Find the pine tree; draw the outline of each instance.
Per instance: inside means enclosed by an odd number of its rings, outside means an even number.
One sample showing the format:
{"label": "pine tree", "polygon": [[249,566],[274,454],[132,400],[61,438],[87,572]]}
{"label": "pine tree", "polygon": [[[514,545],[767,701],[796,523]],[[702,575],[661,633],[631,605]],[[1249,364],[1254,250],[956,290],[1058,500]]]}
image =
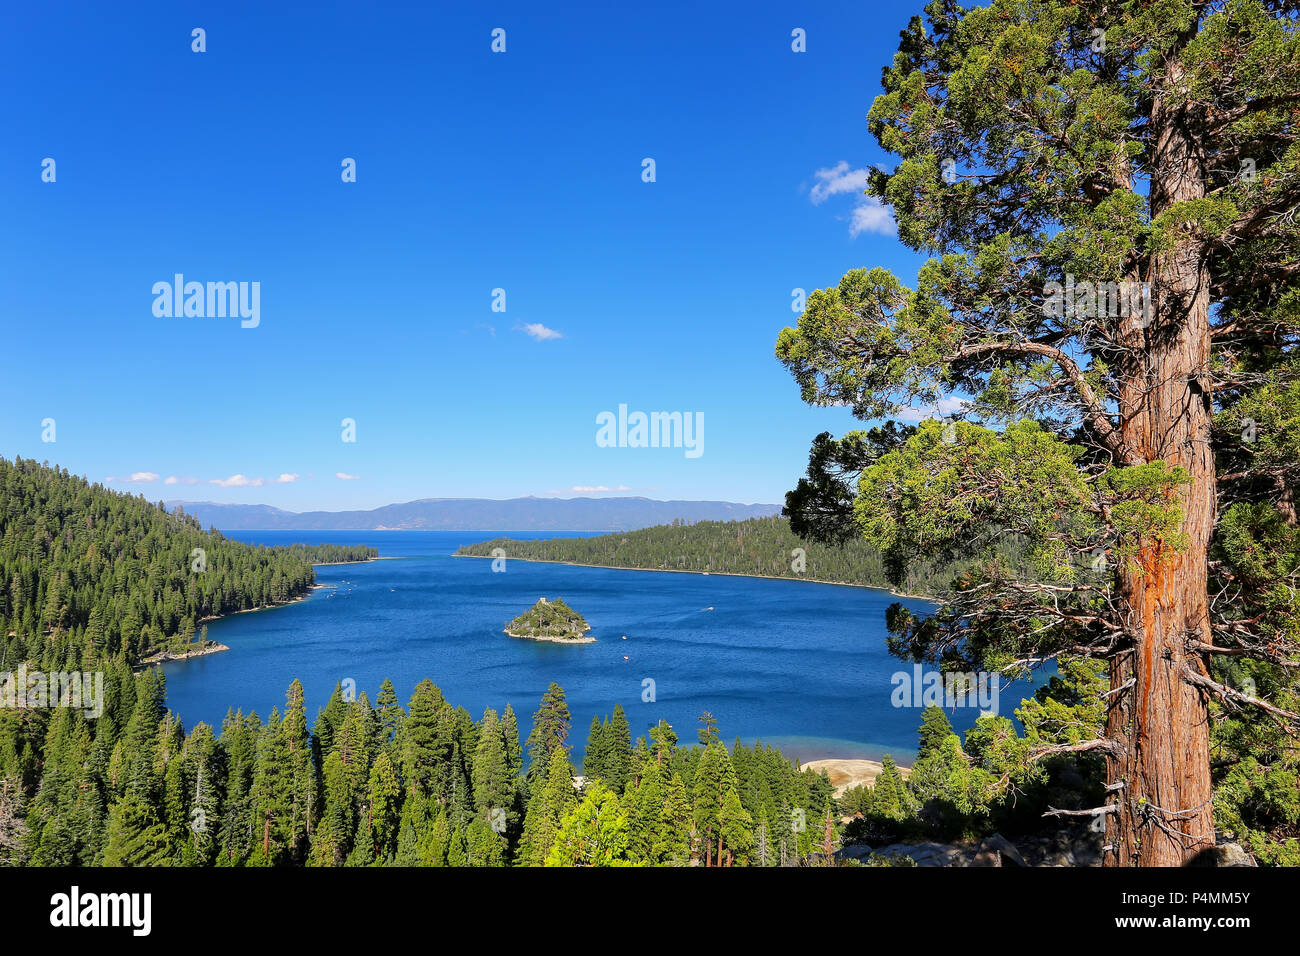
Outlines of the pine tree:
{"label": "pine tree", "polygon": [[142,796],[133,792],[113,806],[109,814],[103,865],[107,867],[141,867],[166,865],[169,854],[169,843],[164,826],[154,810]]}
{"label": "pine tree", "polygon": [[328,756],[333,751],[335,733],[342,723],[348,708],[343,699],[341,682],[337,682],[325,707],[320,711],[313,729],[314,734],[319,742],[320,752],[322,759]]}
{"label": "pine tree", "polygon": [[720,865],[731,866],[736,862],[747,865],[754,842],[752,830],[752,816],[743,808],[738,794],[734,786],[728,786],[719,809],[717,822],[719,841],[718,856]]}
{"label": "pine tree", "polygon": [[519,777],[523,769],[522,749],[517,716],[508,702],[500,718],[500,727],[504,743],[507,773],[512,780]]}
{"label": "pine tree", "polygon": [[652,751],[658,764],[662,765],[667,761],[671,761],[678,738],[672,727],[668,722],[661,720],[649,731],[652,747]]}
{"label": "pine tree", "polygon": [[400,779],[388,753],[381,751],[372,765],[368,785],[369,831],[372,835],[375,859],[385,861],[395,850],[395,843],[400,817],[402,794]]}
{"label": "pine tree", "polygon": [[258,736],[257,753],[252,785],[252,795],[254,831],[252,853],[258,865],[269,866],[279,863],[290,854],[293,843],[293,770],[289,763],[288,748],[278,710],[273,710],[265,727]]}
{"label": "pine tree", "polygon": [[938,613],[922,620],[899,606],[889,616],[895,651],[917,660],[943,658],[957,670],[1005,672],[1008,661],[1046,661],[1067,650],[1106,662],[1110,680],[1104,733],[1078,744],[1106,757],[1106,865],[1180,865],[1215,845],[1210,759],[1210,699],[1261,709],[1295,726],[1300,719],[1223,682],[1227,658],[1286,668],[1300,656],[1295,599],[1282,593],[1294,558],[1299,450],[1295,296],[1300,168],[1294,161],[1300,93],[1300,36],[1291,7],[1258,2],[1096,5],[1065,0],[997,0],[972,9],[934,2],[910,22],[868,117],[868,129],[900,163],[870,172],[866,191],[893,210],[902,242],[930,258],[910,290],[884,268],[852,270],[835,287],[811,293],[797,327],[783,330],[775,348],[810,404],[849,406],[861,420],[888,418],[910,403],[968,396],[967,420],[815,444],[808,477],[786,500],[794,531],[820,539],[859,534],[882,550],[897,582],[910,556],[982,551],[979,540],[1015,532],[1033,554],[1033,575],[989,559],[965,575]]}
{"label": "pine tree", "polygon": [[296,678],[291,684],[287,695],[286,708],[281,727],[288,776],[289,802],[286,824],[287,851],[295,862],[304,858],[307,854],[317,811],[318,785],[311,741],[307,727],[304,690],[301,683]]}
{"label": "pine tree", "polygon": [[325,760],[323,772],[324,810],[313,838],[311,850],[311,862],[316,865],[331,866],[340,866],[351,851],[356,824],[355,815],[355,797],[347,771],[339,752],[335,749]]}
{"label": "pine tree", "polygon": [[547,867],[581,866],[611,866],[628,865],[629,828],[627,819],[616,795],[601,782],[597,780],[584,796],[563,818],[545,860]]}
{"label": "pine tree", "polygon": [[758,825],[755,832],[755,851],[759,866],[764,867],[771,866],[772,856],[769,838],[766,814],[760,816]]}
{"label": "pine tree", "polygon": [[901,820],[909,818],[915,813],[916,807],[909,789],[891,756],[887,754],[882,759],[882,768],[875,778],[872,788],[872,809],[875,814],[891,820]]}
{"label": "pine tree", "polygon": [[611,790],[616,794],[620,795],[624,792],[631,773],[633,759],[630,728],[624,710],[620,704],[616,703],[606,736],[607,753],[606,758],[605,778]]}
{"label": "pine tree", "polygon": [[941,747],[949,736],[953,733],[953,728],[943,709],[933,704],[924,708],[922,715],[922,720],[918,733],[919,740],[917,756],[918,760]]}
{"label": "pine tree", "polygon": [[520,849],[520,864],[528,866],[543,866],[562,820],[577,799],[573,784],[572,769],[562,746],[552,751],[544,782],[532,795],[526,815]]}
{"label": "pine tree", "polygon": [[395,745],[400,729],[402,721],[405,715],[401,708],[391,680],[386,678],[381,685],[380,690],[376,698],[376,706],[382,731],[383,742],[391,746]]}
{"label": "pine tree", "polygon": [[698,731],[698,737],[700,745],[707,748],[711,744],[719,741],[719,736],[717,722],[713,714],[708,711],[703,711],[698,718],[701,725]]}
{"label": "pine tree", "polygon": [[542,698],[540,707],[534,716],[532,728],[527,741],[530,757],[530,764],[528,772],[530,783],[543,774],[549,775],[549,769],[554,752],[565,749],[571,718],[563,689],[557,683],[551,683]]}
{"label": "pine tree", "polygon": [[[721,830],[723,807],[728,794],[735,791],[736,779],[729,755],[724,745],[714,742],[706,747],[695,770],[693,781],[693,798],[695,830],[704,859],[704,866],[722,865],[721,848]],[[719,841],[716,851],[715,856],[715,841]]]}
{"label": "pine tree", "polygon": [[583,776],[588,779],[606,779],[607,743],[606,725],[598,717],[593,716],[588,735],[583,761]]}
{"label": "pine tree", "polygon": [[512,825],[514,794],[514,781],[508,771],[504,740],[495,709],[486,708],[484,715],[473,765],[473,781],[474,803],[483,821],[490,827],[495,813],[500,813],[507,829]]}
{"label": "pine tree", "polygon": [[432,796],[444,804],[451,800],[456,773],[454,766],[457,744],[457,717],[455,711],[445,700],[440,690],[427,678],[416,685],[403,726],[403,774],[411,795]]}

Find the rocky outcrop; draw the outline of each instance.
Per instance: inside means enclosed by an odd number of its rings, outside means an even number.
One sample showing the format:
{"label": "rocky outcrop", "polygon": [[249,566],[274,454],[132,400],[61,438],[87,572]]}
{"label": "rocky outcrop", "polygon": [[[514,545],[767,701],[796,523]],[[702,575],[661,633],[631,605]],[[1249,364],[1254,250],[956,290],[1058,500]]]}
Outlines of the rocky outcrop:
{"label": "rocky outcrop", "polygon": [[[1102,864],[1102,835],[1085,828],[1022,837],[1015,843],[996,833],[982,840],[949,844],[930,842],[892,844],[876,848],[861,844],[846,846],[835,853],[837,862],[880,863],[926,867],[1094,867]],[[1221,840],[1217,846],[1200,854],[1189,866],[1255,866],[1254,860],[1242,846],[1229,840]]]}

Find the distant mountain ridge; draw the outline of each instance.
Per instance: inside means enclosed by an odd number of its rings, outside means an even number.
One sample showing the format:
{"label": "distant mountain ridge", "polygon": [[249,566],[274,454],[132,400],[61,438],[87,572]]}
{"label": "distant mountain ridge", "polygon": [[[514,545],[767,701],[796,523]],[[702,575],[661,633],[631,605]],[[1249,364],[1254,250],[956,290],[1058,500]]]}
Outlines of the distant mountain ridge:
{"label": "distant mountain ridge", "polygon": [[639,497],[613,498],[540,498],[531,496],[511,499],[429,498],[388,505],[369,510],[291,512],[262,504],[250,505],[170,500],[164,504],[170,512],[182,508],[204,526],[227,530],[321,530],[626,531],[671,523],[675,518],[687,521],[733,521],[779,514],[780,504],[745,504],[721,501],[665,501]]}

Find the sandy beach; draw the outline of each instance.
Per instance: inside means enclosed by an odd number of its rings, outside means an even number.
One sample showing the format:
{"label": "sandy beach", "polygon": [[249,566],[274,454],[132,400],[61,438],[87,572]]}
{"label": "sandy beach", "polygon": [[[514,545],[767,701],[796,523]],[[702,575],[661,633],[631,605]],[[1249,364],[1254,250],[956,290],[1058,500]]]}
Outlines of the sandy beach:
{"label": "sandy beach", "polygon": [[[850,759],[823,759],[802,764],[800,768],[817,772],[825,770],[835,790],[835,797],[840,797],[846,791],[860,785],[871,786],[884,766],[879,762],[870,760]],[[910,768],[899,766],[899,770],[905,778],[910,774]]]}

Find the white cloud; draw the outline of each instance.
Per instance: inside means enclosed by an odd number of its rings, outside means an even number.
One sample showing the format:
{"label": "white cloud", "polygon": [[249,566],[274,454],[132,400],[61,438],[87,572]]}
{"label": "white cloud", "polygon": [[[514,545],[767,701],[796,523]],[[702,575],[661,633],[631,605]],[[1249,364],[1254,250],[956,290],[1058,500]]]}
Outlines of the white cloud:
{"label": "white cloud", "polygon": [[850,235],[855,237],[865,232],[886,235],[895,235],[896,228],[891,209],[875,197],[865,197],[852,211],[850,217]]}
{"label": "white cloud", "polygon": [[562,334],[555,330],[547,327],[541,323],[528,323],[521,327],[524,332],[530,336],[540,341],[562,338]]}
{"label": "white cloud", "polygon": [[814,174],[815,182],[810,191],[810,198],[815,205],[819,205],[831,196],[844,193],[854,193],[861,194],[866,190],[868,170],[864,168],[850,169],[849,162],[842,160],[834,166],[817,170]]}
{"label": "white cloud", "polygon": [[814,174],[815,182],[810,190],[810,199],[814,205],[820,205],[832,196],[853,193],[858,197],[849,215],[849,230],[852,237],[867,233],[895,235],[896,228],[891,209],[878,198],[863,195],[866,188],[868,172],[866,168],[851,169],[847,161],[842,160],[833,166],[817,170]]}
{"label": "white cloud", "polygon": [[336,472],[336,478],[340,480],[359,480],[360,476],[348,474],[343,472]]}
{"label": "white cloud", "polygon": [[125,483],[151,483],[157,481],[161,475],[155,473],[142,471],[133,473],[128,477],[107,477],[106,483],[122,482]]}
{"label": "white cloud", "polygon": [[166,477],[164,484],[169,485],[174,485],[178,483],[178,478],[174,475]]}
{"label": "white cloud", "polygon": [[301,476],[296,473],[282,473],[276,480],[277,483],[293,483]]}
{"label": "white cloud", "polygon": [[210,479],[208,483],[217,485],[224,488],[241,487],[261,487],[264,483],[264,479],[261,478],[251,479],[242,474],[235,474],[226,479]]}
{"label": "white cloud", "polygon": [[621,484],[613,488],[602,485],[575,485],[568,489],[551,489],[546,494],[590,493],[619,492],[625,492],[635,490],[625,484]]}

